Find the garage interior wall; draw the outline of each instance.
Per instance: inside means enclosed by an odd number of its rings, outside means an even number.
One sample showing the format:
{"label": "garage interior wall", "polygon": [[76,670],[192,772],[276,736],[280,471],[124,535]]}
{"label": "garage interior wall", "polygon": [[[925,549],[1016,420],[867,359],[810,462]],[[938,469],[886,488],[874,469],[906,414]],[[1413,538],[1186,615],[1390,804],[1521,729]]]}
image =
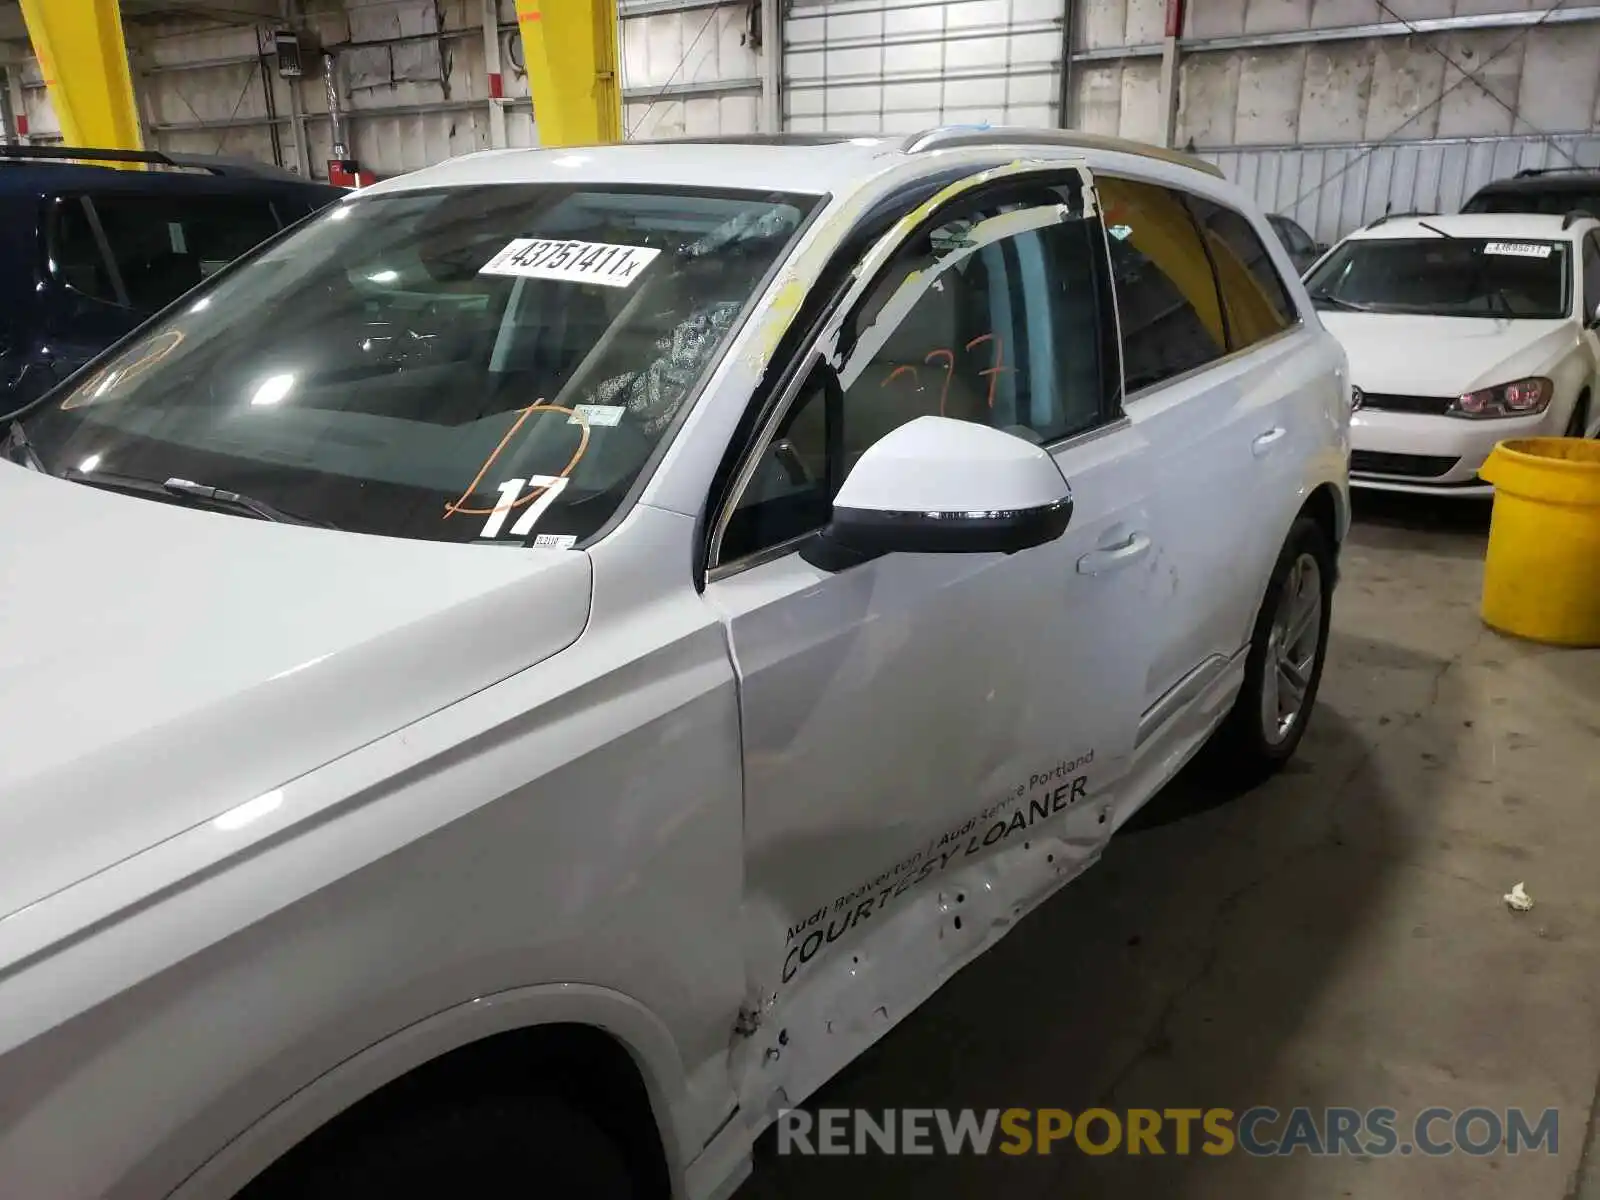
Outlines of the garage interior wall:
{"label": "garage interior wall", "polygon": [[[1600,7],[1568,3],[1552,11],[1551,0],[1251,0],[1190,0],[1182,32],[1176,145],[1191,145],[1252,193],[1265,209],[1292,216],[1321,240],[1332,240],[1390,210],[1452,211],[1482,183],[1526,167],[1600,164]],[[1081,128],[1149,140],[1160,138],[1162,111],[1160,76],[1166,0],[1081,0],[1071,67],[1070,119]],[[1433,21],[1448,27],[1414,34],[1404,24]]]}
{"label": "garage interior wall", "polygon": [[[299,23],[337,53],[337,75],[351,157],[382,178],[492,145],[483,0],[307,0]],[[294,83],[278,76],[272,43],[272,24],[247,25],[213,17],[124,16],[147,147],[168,151],[239,156],[274,162],[324,178],[333,142],[321,62],[308,54],[305,77]],[[761,90],[752,3],[692,3],[687,0],[622,0],[622,73],[625,130],[635,137],[753,131],[758,127]],[[497,26],[507,146],[533,146],[537,141],[513,0],[489,0],[497,4]],[[59,129],[35,60],[25,57],[20,68],[21,111],[26,114],[32,141],[59,140]],[[305,160],[297,156],[297,131],[304,129]]]}
{"label": "garage interior wall", "polygon": [[[1179,43],[1175,141],[1216,162],[1270,210],[1290,214],[1322,240],[1331,240],[1389,210],[1451,210],[1486,180],[1527,167],[1600,164],[1600,6],[1535,0],[1188,0]],[[1146,140],[1163,137],[1162,54],[1167,0],[749,0],[620,0],[625,132],[635,139],[761,131],[763,11],[781,10],[781,120],[791,130],[910,131],[947,123],[1064,124]],[[490,103],[504,109],[506,145],[537,143],[512,0],[284,0],[284,10],[335,50],[352,157],[382,177],[493,144]],[[161,16],[158,0],[124,0],[146,142],[156,148],[257,158],[322,175],[333,147],[320,61],[308,56],[308,76],[294,84],[279,77],[271,57],[271,27],[202,16]],[[35,64],[27,60],[14,98],[36,137],[48,139],[57,127]],[[491,101],[484,42],[485,5],[495,5],[504,99]]]}
{"label": "garage interior wall", "polygon": [[792,0],[785,26],[784,93],[786,124],[796,131],[821,130],[912,132],[943,124],[995,123],[1058,126],[1065,10],[1061,0]]}

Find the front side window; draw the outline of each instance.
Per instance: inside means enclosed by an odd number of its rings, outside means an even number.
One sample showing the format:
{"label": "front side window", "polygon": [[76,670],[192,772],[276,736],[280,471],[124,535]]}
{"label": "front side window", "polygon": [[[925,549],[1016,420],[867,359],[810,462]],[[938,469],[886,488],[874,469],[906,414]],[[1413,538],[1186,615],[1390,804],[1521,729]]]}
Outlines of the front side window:
{"label": "front side window", "polygon": [[[1111,318],[1102,314],[1107,284],[1102,233],[1097,223],[1078,215],[1064,216],[1061,195],[1034,187],[954,210],[938,226],[913,237],[875,284],[846,327],[850,352],[840,404],[830,417],[824,370],[813,372],[782,424],[735,509],[722,545],[721,561],[733,560],[802,535],[825,524],[833,494],[866,450],[889,432],[921,416],[934,415],[988,424],[1042,445],[1092,429],[1115,412],[1119,389]],[[1018,230],[1003,236],[990,234],[1008,220]]]}
{"label": "front side window", "polygon": [[1559,319],[1571,313],[1568,244],[1546,240],[1496,239],[1431,236],[1423,238],[1377,238],[1349,240],[1337,247],[1305,282],[1315,305],[1325,309],[1475,318]]}
{"label": "front side window", "polygon": [[290,514],[356,531],[446,541],[589,537],[613,515],[818,197],[691,190],[508,184],[363,197],[340,203],[206,288],[25,420],[28,435],[49,466],[160,481],[176,478],[240,492]]}
{"label": "front side window", "polygon": [[1196,218],[1204,233],[1226,310],[1230,349],[1243,349],[1289,328],[1299,316],[1266,247],[1243,214],[1202,197],[1189,196]]}
{"label": "front side window", "polygon": [[1181,194],[1159,186],[1101,175],[1096,178],[1108,237],[1120,321],[1126,390],[1131,394],[1214,361],[1227,353],[1226,329],[1213,270],[1190,211]]}

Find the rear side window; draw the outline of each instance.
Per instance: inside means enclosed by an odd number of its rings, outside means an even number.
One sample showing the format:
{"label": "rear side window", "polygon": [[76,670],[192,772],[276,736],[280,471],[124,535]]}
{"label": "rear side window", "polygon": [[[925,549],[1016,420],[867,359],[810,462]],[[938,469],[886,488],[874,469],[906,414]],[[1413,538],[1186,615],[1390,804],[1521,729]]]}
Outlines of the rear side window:
{"label": "rear side window", "polygon": [[1600,186],[1593,191],[1577,191],[1566,189],[1541,190],[1526,188],[1499,190],[1484,190],[1473,196],[1463,208],[1462,212],[1499,214],[1520,213],[1537,213],[1563,215],[1577,210],[1600,215]]}
{"label": "rear side window", "polygon": [[1274,230],[1292,253],[1302,254],[1312,252],[1315,246],[1309,235],[1293,221],[1279,216],[1268,217],[1268,219]]}
{"label": "rear side window", "polygon": [[1239,212],[1204,198],[1189,196],[1197,220],[1204,232],[1227,315],[1231,349],[1242,349],[1290,328],[1298,314],[1267,250],[1248,220]]}
{"label": "rear side window", "polygon": [[1126,390],[1131,394],[1218,359],[1226,353],[1226,332],[1214,274],[1192,215],[1181,194],[1159,186],[1106,176],[1096,177],[1108,240],[1120,322]]}
{"label": "rear side window", "polygon": [[51,256],[56,277],[82,295],[114,304],[120,302],[117,290],[112,280],[108,262],[95,235],[89,215],[80,197],[69,197],[56,202],[51,243]]}
{"label": "rear side window", "polygon": [[155,312],[279,230],[279,221],[270,201],[245,197],[105,194],[91,198],[124,289],[126,305],[140,311]]}
{"label": "rear side window", "polygon": [[1600,304],[1600,235],[1591,232],[1586,238],[1583,244],[1583,299],[1581,315],[1585,321],[1592,321]]}

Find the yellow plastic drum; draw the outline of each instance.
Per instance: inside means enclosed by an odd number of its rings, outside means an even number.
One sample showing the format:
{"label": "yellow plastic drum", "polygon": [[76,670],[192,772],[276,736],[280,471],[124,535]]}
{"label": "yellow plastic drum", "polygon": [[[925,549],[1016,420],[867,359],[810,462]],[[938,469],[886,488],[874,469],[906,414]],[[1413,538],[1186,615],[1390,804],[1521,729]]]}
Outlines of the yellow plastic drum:
{"label": "yellow plastic drum", "polygon": [[1572,646],[1600,646],[1600,441],[1571,438],[1536,438],[1504,441],[1496,447],[1479,473],[1496,488],[1486,563],[1481,612],[1484,623],[1502,632],[1545,643]]}

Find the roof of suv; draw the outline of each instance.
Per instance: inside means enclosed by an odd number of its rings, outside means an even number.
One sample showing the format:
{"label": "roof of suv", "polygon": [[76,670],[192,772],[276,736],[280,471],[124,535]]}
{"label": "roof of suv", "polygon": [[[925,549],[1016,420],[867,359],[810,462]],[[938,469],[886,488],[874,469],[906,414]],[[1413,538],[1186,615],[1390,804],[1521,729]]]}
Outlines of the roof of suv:
{"label": "roof of suv", "polygon": [[1571,219],[1561,215],[1533,213],[1466,213],[1450,215],[1425,215],[1397,217],[1375,223],[1349,235],[1352,240],[1438,237],[1438,231],[1460,237],[1557,240],[1573,240],[1598,222],[1586,217]]}
{"label": "roof of suv", "polygon": [[1476,194],[1496,193],[1570,191],[1588,193],[1600,188],[1600,168],[1554,168],[1523,172],[1511,177],[1493,180],[1480,188]]}
{"label": "roof of suv", "polygon": [[995,146],[1058,155],[1067,152],[1106,151],[1152,158],[1221,176],[1215,166],[1177,151],[1073,130],[1040,130],[999,127],[950,126],[917,134],[846,134],[755,135],[735,138],[688,139],[547,150],[524,149],[480,151],[373,185],[366,193],[507,182],[547,182],[564,178],[587,183],[650,183],[669,186],[718,185],[742,189],[782,190],[813,194],[849,191],[896,160],[945,149]]}
{"label": "roof of suv", "polygon": [[[46,145],[0,146],[0,194],[34,193],[87,187],[102,190],[137,187],[141,190],[203,191],[221,182],[233,189],[307,187],[325,191],[336,190],[329,185],[266,163],[234,157],[166,155],[159,152],[108,150]],[[109,165],[118,162],[152,165],[158,170],[128,170]]]}

